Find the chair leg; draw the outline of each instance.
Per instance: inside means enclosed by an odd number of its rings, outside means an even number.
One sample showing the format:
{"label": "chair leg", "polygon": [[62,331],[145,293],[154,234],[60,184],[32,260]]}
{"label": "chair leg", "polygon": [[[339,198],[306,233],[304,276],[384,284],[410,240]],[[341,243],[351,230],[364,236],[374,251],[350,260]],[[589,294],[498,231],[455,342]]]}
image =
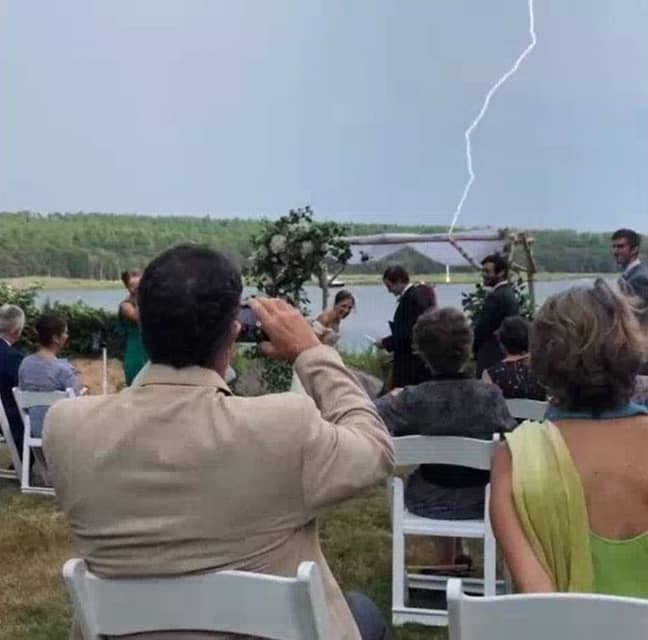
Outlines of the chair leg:
{"label": "chair leg", "polygon": [[35,469],[41,477],[46,486],[51,484],[47,467],[47,465],[43,451],[41,447],[33,448],[34,462],[34,467]]}
{"label": "chair leg", "polygon": [[392,608],[395,609],[404,607],[406,600],[407,582],[405,562],[405,555],[404,536],[401,529],[395,527],[393,533],[392,568]]}
{"label": "chair leg", "polygon": [[28,490],[31,488],[29,483],[30,465],[30,453],[29,438],[27,433],[25,433],[23,439],[22,463],[21,484],[21,491]]}
{"label": "chair leg", "polygon": [[505,587],[504,594],[510,595],[514,593],[514,587],[512,577],[508,566],[504,562],[504,579]]}
{"label": "chair leg", "polygon": [[487,528],[484,538],[484,596],[496,596],[496,544],[493,533]]}

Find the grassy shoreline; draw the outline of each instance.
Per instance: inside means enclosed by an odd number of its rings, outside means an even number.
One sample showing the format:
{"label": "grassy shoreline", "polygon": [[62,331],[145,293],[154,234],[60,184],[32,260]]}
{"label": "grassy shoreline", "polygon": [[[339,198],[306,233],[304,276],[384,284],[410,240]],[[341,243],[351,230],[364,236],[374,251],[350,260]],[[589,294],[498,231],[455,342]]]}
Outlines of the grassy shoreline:
{"label": "grassy shoreline", "polygon": [[[2,278],[1,281],[15,288],[25,288],[36,286],[45,291],[59,289],[119,289],[123,287],[120,281],[57,277],[41,276],[23,276],[12,278]],[[591,279],[598,277],[610,278],[618,275],[607,273],[591,273],[543,272],[536,275],[535,282],[548,281]],[[382,284],[381,274],[341,274],[339,279],[344,282],[346,286],[377,284]],[[479,280],[479,274],[475,272],[451,274],[450,284],[473,284]],[[416,274],[412,276],[412,280],[438,284],[445,284],[445,274]]]}
{"label": "grassy shoreline", "polygon": [[27,288],[35,286],[44,290],[63,289],[112,289],[123,288],[121,281],[102,280],[74,278],[43,276],[23,276],[11,278],[2,278],[1,281],[15,288]]}

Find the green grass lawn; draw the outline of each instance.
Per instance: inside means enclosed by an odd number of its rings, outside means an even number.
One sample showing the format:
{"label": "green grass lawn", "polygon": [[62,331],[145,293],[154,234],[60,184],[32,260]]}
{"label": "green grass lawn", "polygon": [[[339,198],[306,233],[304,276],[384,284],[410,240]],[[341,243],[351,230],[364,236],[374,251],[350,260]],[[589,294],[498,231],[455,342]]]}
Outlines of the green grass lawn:
{"label": "green grass lawn", "polygon": [[[68,640],[70,612],[61,575],[62,563],[72,555],[68,528],[53,499],[46,497],[21,495],[15,482],[0,480],[0,640]],[[378,487],[367,494],[328,512],[321,519],[320,528],[323,548],[333,571],[343,589],[363,591],[373,598],[389,620],[391,592],[391,539],[389,518],[384,487]],[[394,631],[393,640],[437,640],[448,638],[445,629],[409,625]],[[429,544],[414,547],[409,561],[430,563],[431,549]]]}

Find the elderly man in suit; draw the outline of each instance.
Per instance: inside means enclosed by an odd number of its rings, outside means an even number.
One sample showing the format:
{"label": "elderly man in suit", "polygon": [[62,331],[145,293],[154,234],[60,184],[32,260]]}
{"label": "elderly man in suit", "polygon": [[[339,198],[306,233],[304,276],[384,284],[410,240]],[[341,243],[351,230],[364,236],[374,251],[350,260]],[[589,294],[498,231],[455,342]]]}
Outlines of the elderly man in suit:
{"label": "elderly man in suit", "polygon": [[500,254],[492,254],[481,260],[483,284],[491,289],[473,323],[474,341],[474,352],[477,364],[477,377],[481,377],[484,370],[502,360],[504,354],[496,334],[504,319],[518,314],[519,306],[515,298],[512,287],[508,279],[509,271],[508,263]]}
{"label": "elderly man in suit", "polygon": [[618,281],[620,290],[626,295],[638,298],[640,306],[640,318],[644,324],[648,321],[648,267],[640,261],[639,256],[641,238],[638,233],[630,229],[619,229],[612,236],[612,251],[616,262],[623,271]]}
{"label": "elderly man in suit", "polygon": [[18,386],[18,371],[24,355],[13,346],[21,337],[25,322],[25,315],[22,309],[15,305],[4,304],[0,308],[0,397],[18,453],[22,456],[22,451],[24,428],[20,414],[13,395],[12,388]]}
{"label": "elderly man in suit", "polygon": [[393,320],[390,324],[391,334],[375,342],[375,346],[393,353],[393,371],[391,387],[398,388],[418,384],[430,378],[431,374],[421,358],[413,352],[412,344],[413,328],[417,320],[423,312],[434,307],[436,303],[434,289],[428,285],[411,283],[408,272],[401,265],[394,265],[387,268],[383,275],[383,281],[387,291],[398,297],[398,303]]}
{"label": "elderly man in suit", "polygon": [[[44,445],[59,503],[71,525],[75,552],[85,559],[93,571],[102,576],[168,576],[227,569],[294,575],[301,560],[315,561],[321,570],[335,638],[342,640],[381,640],[387,630],[373,602],[358,594],[344,597],[326,562],[317,537],[317,514],[324,508],[336,504],[385,479],[393,471],[392,441],[373,405],[333,348],[322,345],[300,312],[281,300],[259,299],[249,302],[268,341],[262,346],[268,355],[292,362],[308,395],[285,393],[251,398],[234,396],[223,379],[241,327],[238,318],[242,286],[240,273],[225,256],[200,245],[182,245],[164,252],[147,266],[140,282],[138,297],[142,338],[151,362],[138,375],[131,386],[116,395],[60,401],[46,414]],[[145,634],[136,638],[174,640],[225,637],[194,630],[181,633]]]}

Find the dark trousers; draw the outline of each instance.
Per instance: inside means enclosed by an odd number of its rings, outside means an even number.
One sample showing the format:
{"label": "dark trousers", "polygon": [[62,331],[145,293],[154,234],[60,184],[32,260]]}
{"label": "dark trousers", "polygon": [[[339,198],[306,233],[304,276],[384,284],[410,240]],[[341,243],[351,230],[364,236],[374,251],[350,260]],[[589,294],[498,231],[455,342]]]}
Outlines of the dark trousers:
{"label": "dark trousers", "polygon": [[16,415],[16,416],[9,419],[11,433],[19,456],[22,458],[23,449],[24,431],[24,426],[21,419],[20,415]]}
{"label": "dark trousers", "polygon": [[389,635],[386,623],[380,611],[370,598],[363,594],[358,592],[346,592],[345,597],[350,610],[359,630],[362,640],[388,640]]}

